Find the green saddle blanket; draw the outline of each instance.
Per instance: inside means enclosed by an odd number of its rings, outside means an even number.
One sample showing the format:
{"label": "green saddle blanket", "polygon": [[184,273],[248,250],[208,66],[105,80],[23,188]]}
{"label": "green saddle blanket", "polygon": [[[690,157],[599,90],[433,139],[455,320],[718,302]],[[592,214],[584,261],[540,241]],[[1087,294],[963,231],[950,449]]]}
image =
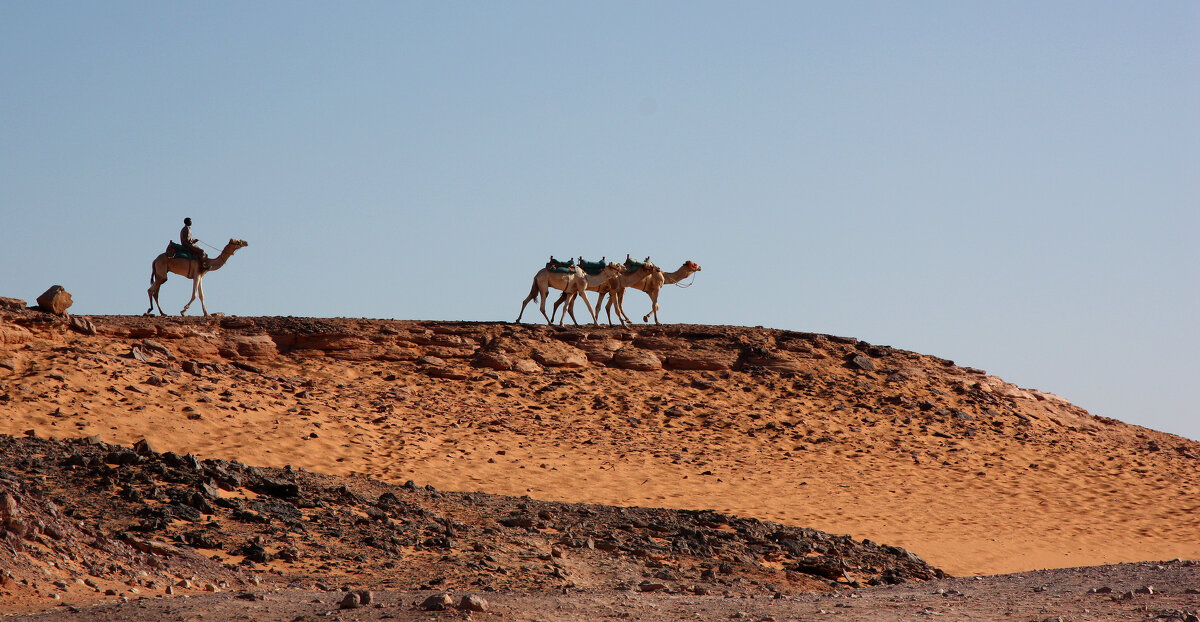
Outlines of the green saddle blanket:
{"label": "green saddle blanket", "polygon": [[648,256],[644,261],[633,260],[627,257],[625,264],[628,273],[631,274],[647,265],[654,265],[650,263]]}
{"label": "green saddle blanket", "polygon": [[608,264],[603,259],[600,261],[586,261],[580,258],[579,265],[587,274],[594,275],[600,275]]}
{"label": "green saddle blanket", "polygon": [[173,257],[187,259],[198,259],[183,246],[173,241],[170,241],[167,248],[167,255]]}
{"label": "green saddle blanket", "polygon": [[546,267],[550,272],[561,273],[573,273],[575,270],[575,263],[573,258],[565,262],[559,261],[553,258],[553,255],[548,263],[547,261]]}

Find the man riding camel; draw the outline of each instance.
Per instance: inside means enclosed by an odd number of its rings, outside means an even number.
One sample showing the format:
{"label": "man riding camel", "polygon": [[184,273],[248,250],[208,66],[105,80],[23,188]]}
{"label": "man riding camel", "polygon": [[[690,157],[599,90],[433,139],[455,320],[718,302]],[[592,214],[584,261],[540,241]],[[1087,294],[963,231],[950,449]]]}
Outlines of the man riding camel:
{"label": "man riding camel", "polygon": [[197,246],[198,239],[194,238],[191,233],[191,229],[192,221],[189,216],[184,219],[184,226],[180,232],[180,238],[181,246],[201,262],[201,270],[209,270],[209,260],[204,250]]}

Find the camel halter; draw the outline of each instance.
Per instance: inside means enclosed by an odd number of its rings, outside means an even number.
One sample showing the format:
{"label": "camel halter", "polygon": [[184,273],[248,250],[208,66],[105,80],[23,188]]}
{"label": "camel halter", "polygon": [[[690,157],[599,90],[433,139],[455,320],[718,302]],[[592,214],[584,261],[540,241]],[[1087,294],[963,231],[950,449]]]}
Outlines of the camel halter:
{"label": "camel halter", "polygon": [[207,247],[213,250],[222,250],[205,242],[201,240],[197,239],[197,242],[202,245]]}

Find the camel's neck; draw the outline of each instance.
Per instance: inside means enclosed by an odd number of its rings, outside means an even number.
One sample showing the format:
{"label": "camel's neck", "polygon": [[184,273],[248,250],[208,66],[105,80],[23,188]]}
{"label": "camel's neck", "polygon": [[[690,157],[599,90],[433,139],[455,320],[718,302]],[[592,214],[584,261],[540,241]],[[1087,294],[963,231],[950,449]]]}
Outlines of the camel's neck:
{"label": "camel's neck", "polygon": [[589,287],[593,288],[608,281],[612,276],[606,272],[602,272],[595,275],[585,273],[584,276],[585,281]]}
{"label": "camel's neck", "polygon": [[623,274],[619,278],[622,287],[630,287],[640,282],[650,276],[650,272],[644,269],[640,269],[630,273]]}
{"label": "camel's neck", "polygon": [[217,257],[210,259],[208,272],[217,270],[221,268],[229,258],[233,255],[237,248],[227,246]]}
{"label": "camel's neck", "polygon": [[664,273],[664,284],[674,284],[679,282],[691,275],[695,271],[691,270],[686,264],[679,269],[671,273]]}

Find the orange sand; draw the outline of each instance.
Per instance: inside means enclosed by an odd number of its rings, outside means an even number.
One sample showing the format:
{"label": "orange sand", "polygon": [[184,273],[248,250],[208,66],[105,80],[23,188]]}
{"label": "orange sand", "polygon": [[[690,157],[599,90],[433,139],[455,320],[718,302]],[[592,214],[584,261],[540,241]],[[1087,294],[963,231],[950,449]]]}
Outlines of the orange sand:
{"label": "orange sand", "polygon": [[[791,380],[736,372],[633,371],[597,366],[540,373],[488,372],[451,360],[469,379],[441,379],[419,373],[413,361],[342,361],[312,352],[254,360],[264,374],[228,369],[200,377],[128,358],[133,337],[23,332],[12,326],[0,343],[0,382],[0,432],[65,438],[93,435],[124,446],[146,437],[156,449],[267,466],[291,465],[319,472],[430,484],[441,489],[497,493],[564,501],[716,510],[903,546],[955,576],[1145,560],[1200,557],[1200,443],[1088,415],[1055,399],[1017,400],[1025,412],[1038,416],[1028,425],[979,423],[986,430],[973,438],[933,436],[948,425],[932,422],[925,431],[855,403],[862,378],[839,364],[813,360],[822,378],[854,389],[824,396],[796,391]],[[912,396],[964,373],[914,361]],[[199,360],[228,361],[205,353],[202,341],[221,338],[222,328],[209,322],[198,341],[156,339]],[[944,392],[939,398],[949,405],[963,405],[961,397]]]}

